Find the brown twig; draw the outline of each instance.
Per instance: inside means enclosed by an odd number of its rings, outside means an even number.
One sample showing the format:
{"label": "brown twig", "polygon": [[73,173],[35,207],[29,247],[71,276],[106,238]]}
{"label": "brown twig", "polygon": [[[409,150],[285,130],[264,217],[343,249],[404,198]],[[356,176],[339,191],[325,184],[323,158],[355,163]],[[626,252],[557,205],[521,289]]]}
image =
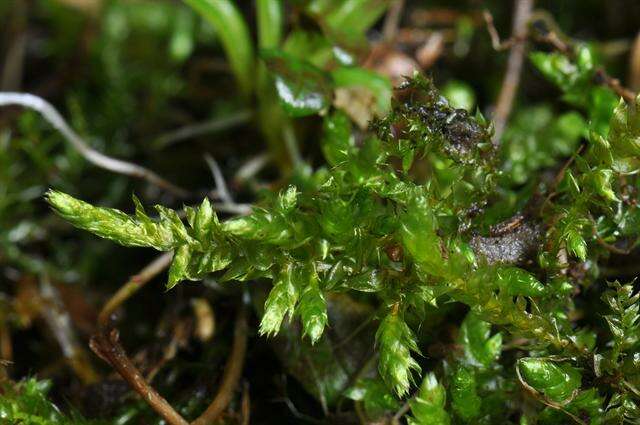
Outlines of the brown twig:
{"label": "brown twig", "polygon": [[640,88],[640,31],[634,41],[631,49],[629,69],[629,85],[632,90],[637,92]]}
{"label": "brown twig", "polygon": [[614,245],[610,244],[605,241],[601,237],[597,235],[595,229],[594,230],[594,235],[595,233],[597,243],[610,252],[621,255],[627,255],[631,253],[633,249],[629,248],[627,249],[619,248]]}
{"label": "brown twig", "polygon": [[110,331],[103,330],[93,337],[90,344],[93,351],[112,366],[131,387],[161,416],[171,425],[188,425],[188,423],[153,387],[148,384],[141,373],[133,364],[120,344],[117,330],[113,329]]}
{"label": "brown twig", "polygon": [[57,0],[58,2],[67,6],[72,7],[91,16],[97,16],[103,4],[103,0]]}
{"label": "brown twig", "polygon": [[[539,42],[542,42],[551,45],[557,51],[574,60],[575,53],[572,45],[568,42],[564,41],[556,32],[546,27],[550,20],[553,24],[552,16],[540,15],[540,22],[544,27],[534,31],[532,38]],[[623,86],[617,78],[611,77],[602,67],[596,71],[596,77],[602,85],[609,87],[613,91],[628,102],[634,101],[636,97],[636,92]],[[637,59],[640,63],[640,51]],[[640,38],[636,41],[640,44]],[[632,65],[633,67],[633,58]]]}
{"label": "brown twig", "polygon": [[7,320],[6,314],[0,309],[0,382],[9,378],[8,367],[12,363],[13,355],[13,345],[9,328],[6,322]]}
{"label": "brown twig", "polygon": [[390,7],[385,19],[383,26],[383,37],[385,41],[390,41],[394,39],[397,33],[400,22],[401,19],[405,1],[403,0],[395,0]]}
{"label": "brown twig", "polygon": [[113,313],[118,307],[146,284],[170,265],[173,257],[173,252],[167,252],[159,256],[144,268],[140,272],[129,279],[106,303],[99,314],[98,319],[98,328],[102,330],[106,330],[110,328],[110,320]]}
{"label": "brown twig", "polygon": [[480,14],[474,12],[466,13],[450,8],[436,8],[438,7],[425,9],[419,8],[412,9],[409,16],[411,24],[415,27],[438,26],[455,26],[459,19],[463,17],[469,19],[476,25],[482,21]]}
{"label": "brown twig", "polygon": [[542,34],[538,34],[533,37],[536,41],[545,43],[550,45],[556,50],[566,55],[572,56],[573,52],[569,44],[561,39],[554,31],[547,31]]}
{"label": "brown twig", "polygon": [[407,414],[411,407],[411,406],[410,402],[415,398],[416,394],[415,394],[409,398],[398,410],[393,416],[391,420],[391,424],[394,425],[400,425],[400,421],[402,417],[406,414]]}
{"label": "brown twig", "polygon": [[[138,274],[134,276],[113,295],[105,305],[99,314],[98,323],[99,332],[92,338],[90,346],[95,353],[111,365],[132,388],[161,416],[171,425],[185,425],[189,424],[147,381],[141,373],[134,365],[120,344],[117,330],[110,328],[112,315],[115,310],[154,277],[168,267],[172,258],[172,253],[166,253],[158,257]],[[207,409],[191,425],[206,425],[215,422],[231,401],[233,394],[243,370],[247,344],[247,329],[246,306],[243,302],[239,309],[236,321],[232,349],[227,361],[219,389],[215,397]]]}
{"label": "brown twig", "polygon": [[433,32],[427,39],[423,45],[416,50],[415,57],[422,69],[428,69],[435,63],[442,54],[444,50],[444,38],[441,32]]}
{"label": "brown twig", "polygon": [[488,32],[490,37],[493,49],[497,51],[501,51],[506,50],[510,48],[516,43],[516,39],[512,38],[502,41],[501,42],[500,37],[495,26],[493,16],[488,10],[483,10],[483,16],[486,26]]}
{"label": "brown twig", "polygon": [[234,336],[231,352],[229,355],[218,391],[214,399],[204,412],[195,420],[190,425],[206,425],[214,423],[220,416],[233,398],[233,392],[237,386],[243,370],[246,352],[248,332],[247,327],[246,307],[243,301],[239,308],[235,323]]}
{"label": "brown twig", "polygon": [[138,274],[134,276],[109,299],[98,316],[98,333],[92,337],[90,344],[91,349],[100,357],[112,366],[131,387],[161,416],[171,425],[188,425],[187,421],[151,386],[147,382],[141,373],[133,364],[120,344],[117,330],[111,328],[111,317],[114,311],[148,282],[169,266],[172,258],[172,253],[164,253],[148,265]]}
{"label": "brown twig", "polygon": [[28,36],[27,35],[27,19],[29,2],[16,2],[7,21],[8,34],[9,38],[6,53],[0,73],[0,90],[20,90],[22,83],[24,71],[24,63],[26,52]]}
{"label": "brown twig", "polygon": [[526,47],[523,41],[527,33],[527,27],[531,14],[534,0],[516,0],[513,20],[512,33],[512,38],[516,41],[512,47],[509,54],[505,75],[502,83],[502,87],[497,100],[493,118],[495,129],[493,142],[496,147],[500,143],[503,132],[512,109],[515,97],[520,81]]}
{"label": "brown twig", "polygon": [[190,320],[179,320],[175,324],[171,333],[171,338],[168,343],[165,344],[162,351],[162,356],[159,361],[149,368],[146,374],[146,380],[150,383],[152,383],[155,377],[164,367],[168,363],[175,358],[180,348],[185,348],[188,344],[192,330],[192,326]]}
{"label": "brown twig", "polygon": [[631,244],[631,247],[626,249],[618,247],[607,242],[598,234],[597,229],[597,222],[593,216],[589,215],[589,219],[592,225],[592,234],[596,240],[597,243],[608,251],[615,254],[622,255],[628,255],[633,251],[633,247],[638,240]]}
{"label": "brown twig", "polygon": [[8,324],[9,317],[11,313],[11,305],[9,299],[4,296],[4,294],[0,294],[0,369],[2,369],[3,363],[10,363],[13,359],[13,345],[11,335]]}
{"label": "brown twig", "polygon": [[41,280],[39,297],[43,307],[41,311],[42,316],[55,338],[59,345],[65,360],[69,366],[81,380],[84,384],[91,384],[98,380],[98,374],[94,369],[90,361],[86,350],[79,343],[68,312],[63,304],[58,291],[46,277]]}
{"label": "brown twig", "polygon": [[619,96],[623,98],[626,102],[632,102],[636,99],[636,94],[631,90],[625,87],[620,83],[619,79],[612,77],[602,68],[601,68],[596,71],[596,77],[603,84],[607,86]]}
{"label": "brown twig", "polygon": [[245,382],[243,388],[243,392],[241,406],[241,425],[250,425],[251,402],[248,383]]}

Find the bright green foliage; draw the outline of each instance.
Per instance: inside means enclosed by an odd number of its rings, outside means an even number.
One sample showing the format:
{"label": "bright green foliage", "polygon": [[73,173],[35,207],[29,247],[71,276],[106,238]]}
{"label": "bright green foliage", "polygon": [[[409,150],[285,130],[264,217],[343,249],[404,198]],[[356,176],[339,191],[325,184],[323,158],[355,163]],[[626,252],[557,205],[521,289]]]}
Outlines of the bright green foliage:
{"label": "bright green foliage", "polygon": [[440,239],[436,234],[437,224],[433,211],[430,210],[425,197],[419,197],[411,200],[406,212],[400,219],[400,232],[403,244],[407,251],[412,257],[416,265],[417,272],[425,276],[431,274],[439,276],[446,276],[446,271],[442,268],[444,263],[441,252]]}
{"label": "bright green foliage", "polygon": [[494,364],[500,355],[502,343],[502,336],[499,332],[491,337],[491,325],[488,323],[479,319],[474,314],[470,313],[465,318],[460,327],[459,344],[463,347],[464,353],[464,362],[471,366],[483,368],[487,368]]}
{"label": "bright green foliage", "polygon": [[305,335],[308,335],[313,344],[319,340],[323,332],[328,320],[326,301],[322,292],[319,287],[317,276],[314,270],[309,273],[310,278],[303,290],[300,300],[299,311]]}
{"label": "bright green foliage", "polygon": [[569,103],[577,107],[587,110],[592,127],[598,134],[606,134],[612,112],[617,100],[615,94],[607,88],[594,83],[597,69],[593,52],[586,46],[578,46],[575,50],[575,61],[571,60],[568,56],[558,52],[550,53],[535,52],[530,55],[533,63],[547,78],[558,86],[563,92],[563,98]]}
{"label": "bright green foliage", "polygon": [[525,382],[534,389],[542,393],[552,401],[565,404],[575,397],[577,391],[580,387],[581,383],[581,375],[579,371],[568,364],[544,359],[529,358],[519,359],[517,366]]}
{"label": "bright green foliage", "polygon": [[[610,147],[610,154],[601,159],[605,161],[611,161],[611,165],[614,170],[621,173],[628,174],[634,173],[640,171],[640,161],[637,159],[640,154],[640,115],[636,109],[640,103],[640,98],[636,98],[635,105],[631,106],[621,100],[615,109],[611,120],[608,138],[608,144]],[[600,143],[607,143],[600,140]]]}
{"label": "bright green foliage", "polygon": [[412,331],[400,316],[396,313],[392,312],[387,315],[382,321],[377,331],[376,338],[379,348],[380,355],[379,368],[380,373],[383,378],[396,392],[400,396],[405,395],[409,389],[409,385],[413,380],[412,375],[414,371],[420,373],[420,367],[416,361],[411,357],[411,351],[418,352],[417,344]]}
{"label": "bright green foliage", "polygon": [[388,0],[312,0],[307,2],[306,9],[307,13],[314,17],[333,41],[352,46],[362,44],[365,40],[365,33],[378,19],[384,12],[391,2]]}
{"label": "bright green foliage", "polygon": [[260,326],[260,333],[268,335],[276,334],[279,330],[282,322],[286,315],[293,316],[295,306],[299,297],[299,283],[294,281],[299,277],[299,271],[295,269],[294,265],[288,263],[281,271],[265,303],[265,311]]}
{"label": "bright green foliage", "polygon": [[87,230],[100,236],[114,241],[125,246],[148,246],[161,250],[171,250],[179,244],[177,239],[187,237],[185,228],[175,212],[162,207],[158,210],[159,214],[164,214],[161,220],[150,220],[134,197],[137,207],[135,216],[130,216],[114,209],[106,208],[97,208],[63,193],[51,190],[46,196],[48,201],[60,215],[79,228]]}
{"label": "bright green foliage", "polygon": [[262,50],[261,56],[268,68],[275,76],[275,86],[282,106],[289,115],[296,117],[314,114],[324,110],[328,107],[332,93],[331,81],[322,70],[307,62],[279,50]]}
{"label": "bright green foliage", "polygon": [[[435,210],[453,219],[475,200],[480,200],[491,184],[481,173],[490,169],[484,153],[489,147],[487,127],[463,112],[451,110],[428,81],[415,80],[413,89],[425,97],[428,107],[415,108],[404,106],[375,126],[380,139],[373,138],[360,149],[346,149],[349,160],[339,164],[328,173],[321,172],[310,182],[310,193],[302,194],[292,187],[270,200],[270,207],[256,209],[251,215],[219,222],[206,199],[198,209],[186,208],[188,226],[184,225],[173,211],[158,206],[159,219],[151,219],[137,206],[135,215],[129,216],[115,210],[91,207],[66,195],[52,191],[47,199],[61,215],[77,226],[127,246],[144,246],[176,251],[169,282],[170,288],[180,279],[196,279],[208,273],[227,268],[222,280],[244,280],[260,277],[289,276],[276,285],[266,304],[266,319],[261,328],[263,333],[274,333],[287,313],[293,312],[302,293],[307,294],[301,313],[308,334],[315,341],[325,323],[323,301],[314,288],[305,289],[310,283],[315,286],[316,279],[294,278],[297,273],[288,270],[316,270],[321,287],[379,293],[390,283],[411,280],[414,272],[424,281],[429,275],[456,279],[452,284],[461,291],[463,270],[470,270],[475,256],[463,242],[456,240],[444,241],[435,235]],[[401,395],[409,390],[411,369],[419,369],[409,353],[416,348],[412,333],[399,316],[389,314],[382,324],[378,335],[384,379]],[[417,185],[407,176],[398,176],[389,165],[393,156],[431,156],[438,167],[434,174],[432,186]],[[415,267],[407,267],[406,274],[387,278],[388,260],[379,241],[397,235],[405,251],[416,258]],[[408,122],[407,133],[399,144],[391,143],[389,129],[394,121]],[[337,148],[328,143],[324,148],[345,155],[344,139],[336,137]],[[345,120],[334,122],[336,134],[345,134]],[[467,168],[463,164],[476,164],[480,167]],[[424,242],[430,255],[424,255]],[[390,202],[380,202],[381,196]]]}
{"label": "bright green foliage", "polygon": [[583,261],[586,260],[587,250],[587,244],[583,235],[584,229],[589,223],[587,219],[578,215],[578,209],[574,208],[568,210],[561,214],[558,228],[561,229],[559,240],[564,243],[569,253]]}
{"label": "bright green foliage", "polygon": [[551,108],[547,105],[539,105],[519,111],[512,119],[511,123],[504,136],[504,146],[503,150],[505,178],[514,184],[519,185],[527,183],[534,173],[543,168],[555,165],[559,159],[571,156],[577,148],[581,137],[585,135],[586,124],[583,118],[575,111],[565,113],[555,118]]}
{"label": "bright green foliage", "polygon": [[[333,99],[334,91],[339,88],[363,88],[372,95],[376,102],[376,106],[372,112],[379,117],[389,110],[391,98],[391,84],[387,78],[369,70],[352,66],[340,66],[330,71],[324,69],[339,59],[331,51],[331,56],[321,55],[316,59],[317,64],[310,61],[308,51],[297,51],[300,47],[295,44],[299,41],[289,39],[283,51],[275,48],[261,50],[261,56],[274,78],[274,82],[281,105],[288,115],[295,117],[312,115],[326,110]],[[304,40],[306,45],[310,40]]]}
{"label": "bright green foliage", "polygon": [[105,423],[101,421],[92,421],[86,420],[77,414],[65,415],[60,411],[58,407],[48,400],[47,395],[51,386],[50,381],[41,381],[31,378],[15,384],[6,382],[0,385],[0,390],[3,394],[0,398],[0,422],[8,424],[41,425],[100,425]]}
{"label": "bright green foliage", "polygon": [[462,81],[456,80],[450,80],[442,89],[442,93],[448,100],[452,107],[459,109],[464,109],[470,112],[473,110],[476,104],[476,98],[473,90],[469,85]]}
{"label": "bright green foliage", "polygon": [[480,414],[481,400],[477,393],[477,385],[474,373],[463,367],[459,367],[454,373],[451,384],[451,402],[453,410],[464,420],[467,421],[477,417]]}
{"label": "bright green foliage", "polygon": [[215,29],[217,34],[220,38],[236,78],[242,90],[246,96],[251,92],[253,84],[253,73],[254,59],[253,48],[248,27],[233,1],[229,0],[184,0],[188,4],[208,21]]}
{"label": "bright green foliage", "polygon": [[349,159],[350,151],[354,149],[355,142],[352,134],[352,130],[350,120],[344,113],[339,112],[335,112],[324,120],[324,136],[322,140],[322,147],[324,155],[327,161],[331,166],[335,166]]}
{"label": "bright green foliage", "polygon": [[523,296],[536,297],[543,296],[545,292],[545,289],[541,282],[530,273],[519,268],[513,267],[498,267],[495,271],[495,280],[502,291],[508,296]]}
{"label": "bright green foliage", "polygon": [[392,89],[391,84],[387,77],[381,75],[373,71],[358,67],[348,66],[340,66],[330,72],[336,87],[364,88],[372,94],[376,100],[376,104],[373,111],[376,116],[382,116],[390,110],[392,93]]}
{"label": "bright green foliage", "polygon": [[[319,107],[302,104],[304,114],[321,111],[324,115],[322,146],[328,166],[298,176],[277,194],[266,194],[249,215],[220,221],[206,198],[199,207],[186,207],[184,224],[176,212],[157,206],[158,218],[149,218],[137,201],[135,215],[93,206],[53,190],[47,198],[56,211],[74,225],[126,246],[145,246],[176,253],[169,275],[169,286],[217,272],[220,281],[273,279],[260,326],[261,334],[276,335],[288,318],[300,318],[302,331],[319,350],[326,348],[330,292],[343,292],[372,300],[379,306],[376,339],[379,378],[357,384],[346,395],[362,402],[371,417],[392,410],[389,393],[404,398],[429,360],[418,356],[433,323],[452,304],[470,311],[460,325],[456,346],[432,364],[412,405],[412,423],[424,424],[475,421],[493,424],[511,414],[519,416],[523,392],[536,394],[541,401],[561,405],[564,410],[549,412],[543,403],[527,412],[528,420],[548,421],[556,415],[633,417],[636,408],[634,393],[640,382],[637,363],[637,328],[637,302],[632,290],[620,290],[606,299],[613,312],[608,319],[613,338],[604,340],[576,324],[577,308],[570,296],[598,274],[594,265],[619,243],[632,243],[640,234],[638,210],[628,199],[615,158],[626,158],[630,135],[636,135],[635,117],[628,105],[619,106],[611,122],[602,120],[600,88],[576,71],[592,76],[593,68],[583,56],[581,68],[547,56],[537,59],[544,72],[573,94],[566,99],[586,110],[591,127],[586,130],[576,112],[539,121],[535,146],[555,140],[550,162],[542,153],[515,172],[515,149],[526,143],[514,135],[500,154],[491,142],[492,127],[484,118],[450,106],[429,80],[418,76],[407,82],[387,117],[372,121],[369,132],[356,132],[344,111],[332,110],[323,80],[333,89],[334,79],[321,68],[336,57],[310,55],[303,60],[293,51],[312,42],[323,52],[323,41],[301,33],[286,41],[284,49],[265,51],[264,57],[292,82],[303,72],[298,100],[321,93]],[[524,176],[537,176],[560,158],[574,157],[554,182],[518,190]],[[588,149],[578,153],[578,138],[589,133]],[[524,199],[499,212],[513,195]],[[629,168],[624,173],[629,185],[637,184]],[[603,394],[615,396],[614,404],[605,407]],[[514,356],[501,353],[506,345],[519,352]],[[605,376],[610,380],[592,381],[586,377]],[[511,223],[498,223],[520,212]]]}
{"label": "bright green foliage", "polygon": [[640,293],[635,293],[633,285],[622,285],[617,281],[611,284],[613,290],[606,292],[603,296],[603,300],[611,310],[612,314],[606,315],[604,317],[613,336],[613,348],[614,356],[611,360],[616,361],[619,353],[634,349],[636,350],[640,349],[639,345],[640,339]]}
{"label": "bright green foliage", "polygon": [[640,421],[640,409],[634,399],[634,397],[628,394],[623,394],[617,393],[612,397],[607,406],[606,412],[604,416],[606,423],[627,423],[632,424]]}
{"label": "bright green foliage", "polygon": [[417,396],[411,401],[411,411],[412,417],[408,418],[411,425],[447,425],[451,423],[450,417],[445,409],[446,397],[446,392],[444,388],[438,381],[434,373],[430,372],[424,377]]}
{"label": "bright green foliage", "polygon": [[357,381],[355,385],[348,390],[345,395],[351,399],[357,401],[363,401],[364,409],[368,417],[373,418],[377,418],[381,416],[386,412],[395,412],[400,406],[398,400],[389,392],[387,387],[380,379],[361,379]]}
{"label": "bright green foliage", "polygon": [[282,38],[283,16],[283,4],[281,0],[257,0],[256,2],[258,37],[260,48],[273,48],[279,45]]}
{"label": "bright green foliage", "polygon": [[[598,394],[594,388],[581,392],[569,403],[562,407],[564,411],[548,407],[544,409],[538,420],[543,424],[554,424],[561,423],[567,419],[567,413],[573,415],[577,418],[583,417],[587,417],[591,420],[590,424],[598,425],[606,422],[603,417],[603,408],[602,410],[603,399]],[[616,419],[612,422],[615,423]]]}
{"label": "bright green foliage", "polygon": [[492,336],[490,324],[478,318],[474,313],[470,312],[461,323],[457,344],[462,348],[451,358],[451,365],[448,370],[448,388],[450,396],[452,409],[458,418],[466,422],[473,420],[482,420],[490,423],[500,417],[500,413],[496,408],[496,400],[500,400],[500,394],[505,388],[501,377],[502,371],[498,363],[502,347],[502,335],[498,333]]}

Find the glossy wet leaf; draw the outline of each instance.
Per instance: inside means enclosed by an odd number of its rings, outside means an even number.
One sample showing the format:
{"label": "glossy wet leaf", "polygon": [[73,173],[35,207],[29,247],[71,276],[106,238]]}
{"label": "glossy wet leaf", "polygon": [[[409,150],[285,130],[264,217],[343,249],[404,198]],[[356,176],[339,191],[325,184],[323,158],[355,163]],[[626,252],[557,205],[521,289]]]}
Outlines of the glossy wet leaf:
{"label": "glossy wet leaf", "polygon": [[261,50],[261,57],[274,77],[276,89],[281,103],[287,113],[292,116],[299,117],[318,113],[328,107],[332,94],[332,83],[330,77],[320,69],[305,60],[299,59],[282,51],[273,49]]}
{"label": "glossy wet leaf", "polygon": [[567,363],[555,362],[550,360],[531,358],[519,359],[517,365],[523,378],[526,383],[538,391],[542,393],[552,401],[560,403],[566,403],[572,399],[581,385],[582,374],[575,368]]}
{"label": "glossy wet leaf", "polygon": [[545,294],[545,287],[537,278],[530,273],[522,269],[514,267],[500,267],[497,271],[497,279],[499,287],[509,296],[515,296],[519,295],[536,297],[534,296],[541,296]]}

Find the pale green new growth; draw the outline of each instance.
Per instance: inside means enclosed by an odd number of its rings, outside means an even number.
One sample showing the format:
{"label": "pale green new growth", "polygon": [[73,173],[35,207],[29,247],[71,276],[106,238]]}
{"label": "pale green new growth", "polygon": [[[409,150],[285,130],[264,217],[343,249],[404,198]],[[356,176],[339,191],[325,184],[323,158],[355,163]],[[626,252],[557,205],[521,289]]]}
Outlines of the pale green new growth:
{"label": "pale green new growth", "polygon": [[265,303],[265,311],[260,324],[260,335],[273,335],[277,334],[286,315],[288,314],[290,318],[293,316],[295,307],[299,297],[299,290],[297,285],[294,281],[296,272],[294,264],[289,263],[284,266],[279,275]]}
{"label": "pale green new growth", "polygon": [[445,410],[446,396],[446,390],[438,381],[434,373],[430,371],[425,377],[422,383],[418,394],[416,398],[412,400],[410,404],[412,415],[408,420],[410,425],[448,425],[451,421],[449,415]]}
{"label": "pale green new growth", "polygon": [[233,255],[227,240],[229,233],[222,228],[208,200],[204,199],[199,208],[185,208],[189,227],[184,224],[175,211],[159,205],[155,207],[159,215],[158,220],[148,217],[138,199],[134,195],[135,215],[129,215],[114,209],[94,206],[57,191],[49,190],[46,196],[47,200],[56,211],[75,226],[84,229],[125,246],[138,246],[149,247],[164,251],[175,250],[175,255],[170,269],[167,287],[171,288],[180,281],[200,279],[203,275],[226,268],[231,262]]}
{"label": "pale green new growth", "polygon": [[480,413],[482,400],[477,393],[477,383],[473,372],[464,367],[459,367],[455,372],[451,385],[451,403],[454,411],[465,421],[469,421],[477,417]]}
{"label": "pale green new growth", "polygon": [[319,340],[328,321],[326,302],[324,296],[319,287],[317,278],[313,272],[311,278],[307,285],[303,290],[298,310],[301,317],[305,335],[308,335],[313,344]]}
{"label": "pale green new growth", "polygon": [[141,207],[136,198],[136,216],[130,216],[116,209],[96,207],[58,191],[49,190],[46,195],[47,200],[57,213],[75,226],[125,246],[137,246],[152,247],[159,250],[166,251],[173,249],[180,243],[180,238],[185,237],[186,233],[180,231],[175,233],[176,223],[181,221],[174,212],[162,207],[158,210],[162,217],[160,221],[152,220],[144,215]]}
{"label": "pale green new growth", "polygon": [[420,373],[421,369],[417,362],[411,357],[411,351],[419,352],[415,338],[412,331],[398,313],[392,311],[383,320],[379,326],[376,336],[380,354],[379,369],[381,375],[388,385],[394,389],[399,396],[403,396],[408,392],[410,384],[413,380],[413,371]]}

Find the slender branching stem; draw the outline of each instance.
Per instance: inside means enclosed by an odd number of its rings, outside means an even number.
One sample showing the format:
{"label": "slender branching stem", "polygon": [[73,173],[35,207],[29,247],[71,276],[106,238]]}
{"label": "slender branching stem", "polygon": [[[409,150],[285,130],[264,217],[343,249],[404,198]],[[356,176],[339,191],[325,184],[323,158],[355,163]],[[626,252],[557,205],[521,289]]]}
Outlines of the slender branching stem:
{"label": "slender branching stem", "polygon": [[96,382],[99,378],[99,374],[95,371],[84,346],[80,344],[73,327],[72,320],[61,299],[59,291],[56,289],[46,276],[41,280],[40,287],[40,301],[43,306],[41,313],[46,323],[59,345],[66,362],[84,384],[90,384]]}
{"label": "slender branching stem", "polygon": [[238,313],[236,318],[232,348],[228,358],[219,388],[217,393],[213,400],[206,410],[195,420],[190,424],[195,425],[206,425],[214,423],[222,414],[229,404],[233,397],[233,393],[237,386],[241,376],[244,365],[247,345],[248,329],[246,313],[246,303],[243,302],[239,307]]}
{"label": "slender branching stem", "polygon": [[402,13],[405,5],[405,0],[395,0],[391,5],[385,19],[383,27],[383,36],[386,41],[390,41],[394,39],[397,33],[400,23],[402,17]]}
{"label": "slender branching stem", "polygon": [[169,252],[160,255],[138,273],[129,279],[106,303],[99,314],[98,319],[98,328],[102,330],[107,330],[110,326],[110,320],[114,311],[147,283],[164,270],[171,264],[173,253]]}
{"label": "slender branching stem", "polygon": [[153,387],[149,385],[140,372],[133,364],[120,344],[117,330],[113,329],[110,331],[103,331],[94,336],[91,341],[91,347],[94,352],[111,365],[132,388],[170,425],[188,425],[188,423]]}
{"label": "slender branching stem", "polygon": [[142,179],[175,195],[183,198],[189,195],[188,191],[168,181],[154,172],[140,165],[111,157],[101,153],[92,148],[70,127],[60,113],[48,102],[42,98],[32,94],[9,92],[0,92],[0,106],[18,105],[38,112],[57,130],[61,133],[68,142],[88,161],[101,168],[120,174]]}
{"label": "slender branching stem", "polygon": [[493,141],[495,145],[499,145],[500,141],[513,106],[514,101],[520,81],[526,47],[523,41],[526,36],[528,23],[531,15],[534,0],[517,0],[515,6],[513,21],[512,38],[516,41],[511,48],[508,59],[507,66],[493,116],[495,127],[494,137]]}
{"label": "slender branching stem", "polygon": [[[91,347],[94,352],[113,367],[130,386],[162,417],[171,425],[185,425],[189,423],[150,385],[141,373],[134,365],[119,342],[118,332],[111,327],[111,317],[114,311],[153,278],[169,266],[172,259],[173,253],[164,253],[144,268],[141,272],[134,276],[109,299],[101,311],[98,318],[98,324],[99,332],[91,339]],[[247,345],[248,329],[246,313],[246,299],[240,305],[235,324],[233,344],[229,355],[218,391],[212,402],[199,418],[193,421],[191,425],[206,425],[215,422],[228,406],[233,397],[233,393],[240,379],[244,365]]]}
{"label": "slender branching stem", "polygon": [[632,90],[636,91],[640,90],[640,33],[639,31],[634,40],[631,50],[629,62],[629,75],[628,82],[631,89]]}
{"label": "slender branching stem", "polygon": [[208,134],[224,131],[240,125],[245,124],[251,120],[254,114],[251,110],[241,110],[225,116],[219,117],[206,121],[189,125],[159,136],[153,144],[156,149],[162,149],[174,144]]}
{"label": "slender branching stem", "polygon": [[213,208],[217,211],[240,215],[246,215],[250,214],[252,210],[252,206],[248,204],[239,204],[235,202],[232,196],[222,172],[216,160],[211,155],[207,154],[205,156],[205,160],[211,171],[216,187],[215,191],[210,193],[222,201],[213,203]]}
{"label": "slender branching stem", "polygon": [[145,379],[141,373],[134,365],[119,342],[119,335],[116,329],[111,328],[111,316],[114,311],[147,283],[168,267],[171,262],[173,254],[172,252],[162,254],[126,283],[108,300],[98,316],[98,333],[91,338],[90,346],[94,352],[113,367],[130,386],[162,417],[171,425],[187,425],[188,423]]}

